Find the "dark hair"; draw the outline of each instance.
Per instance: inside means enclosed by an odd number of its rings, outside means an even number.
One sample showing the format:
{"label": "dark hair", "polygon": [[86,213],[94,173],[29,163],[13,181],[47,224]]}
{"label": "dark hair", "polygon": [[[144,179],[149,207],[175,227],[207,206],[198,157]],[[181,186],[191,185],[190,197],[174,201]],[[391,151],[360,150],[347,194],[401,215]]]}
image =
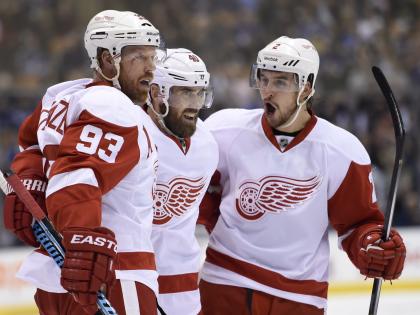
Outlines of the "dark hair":
{"label": "dark hair", "polygon": [[[306,102],[306,106],[309,111],[312,108],[313,104],[313,96]],[[312,85],[310,86],[313,87],[314,74],[312,73],[310,74],[309,75],[307,81],[308,82]]]}

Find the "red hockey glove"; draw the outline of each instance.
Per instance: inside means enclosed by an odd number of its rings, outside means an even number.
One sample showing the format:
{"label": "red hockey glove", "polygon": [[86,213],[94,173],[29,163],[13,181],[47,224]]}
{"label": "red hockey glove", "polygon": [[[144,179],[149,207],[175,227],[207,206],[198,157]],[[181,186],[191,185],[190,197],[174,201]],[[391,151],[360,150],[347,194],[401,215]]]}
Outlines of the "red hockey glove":
{"label": "red hockey glove", "polygon": [[[5,196],[4,203],[4,223],[5,227],[17,236],[23,242],[31,246],[37,247],[40,245],[33,233],[32,227],[33,219],[32,215],[25,206],[18,198],[14,192]],[[19,175],[24,185],[28,190],[43,210],[45,211],[46,208],[45,203],[45,199],[46,179],[43,174],[35,170],[27,170]]]}
{"label": "red hockey glove", "polygon": [[[398,232],[394,229],[392,229],[388,240],[384,242],[381,239],[382,229],[382,225],[371,225],[361,227],[355,230],[357,234],[355,241],[356,248],[353,248],[353,262],[360,271],[360,273],[368,277],[379,277],[388,280],[398,279],[403,269],[406,253],[406,249],[403,241]],[[357,254],[355,251],[357,247]]]}
{"label": "red hockey glove", "polygon": [[94,229],[82,228],[72,228],[63,230],[63,244],[66,251],[65,258],[61,274],[61,285],[74,296],[75,300],[81,305],[87,314],[94,314],[97,310],[96,302],[97,298],[97,291],[100,289],[105,292],[112,286],[115,280],[115,273],[113,263],[116,256],[116,242],[114,233],[108,229],[103,227],[99,227]]}

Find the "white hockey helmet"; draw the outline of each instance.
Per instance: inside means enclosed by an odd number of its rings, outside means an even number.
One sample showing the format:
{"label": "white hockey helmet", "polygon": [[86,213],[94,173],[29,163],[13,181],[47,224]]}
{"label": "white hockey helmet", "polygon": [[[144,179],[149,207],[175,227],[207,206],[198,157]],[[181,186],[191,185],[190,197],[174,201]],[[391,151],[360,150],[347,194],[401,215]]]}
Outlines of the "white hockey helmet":
{"label": "white hockey helmet", "polygon": [[282,36],[275,40],[258,52],[257,61],[253,66],[250,76],[250,87],[259,88],[258,81],[258,70],[263,69],[275,71],[280,71],[294,73],[297,75],[297,90],[302,91],[309,78],[311,78],[312,88],[312,93],[306,98],[308,99],[313,95],[315,91],[314,87],[319,67],[319,56],[317,51],[313,44],[306,39],[300,38],[290,38],[286,36]]}
{"label": "white hockey helmet", "polygon": [[118,73],[116,77],[109,79],[118,84],[119,68],[119,64],[121,56],[121,51],[123,47],[131,45],[138,45],[159,47],[160,43],[160,35],[158,30],[145,18],[133,12],[128,11],[106,10],[95,15],[88,23],[84,38],[85,47],[89,56],[91,63],[91,68],[95,69],[102,74],[97,58],[97,48],[104,48],[108,50],[114,58]]}
{"label": "white hockey helmet", "polygon": [[166,50],[166,55],[160,56],[154,75],[153,83],[158,85],[165,102],[166,104],[170,96],[171,87],[175,86],[194,87],[203,87],[205,95],[201,107],[209,108],[212,104],[213,98],[213,91],[210,82],[210,75],[207,71],[206,66],[202,59],[188,49],[180,48]]}

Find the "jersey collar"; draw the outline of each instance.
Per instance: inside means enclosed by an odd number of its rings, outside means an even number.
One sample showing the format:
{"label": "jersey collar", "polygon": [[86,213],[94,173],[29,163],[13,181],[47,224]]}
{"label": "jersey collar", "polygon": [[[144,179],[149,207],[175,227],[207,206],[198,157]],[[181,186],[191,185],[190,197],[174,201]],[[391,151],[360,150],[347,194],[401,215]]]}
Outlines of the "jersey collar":
{"label": "jersey collar", "polygon": [[168,137],[172,140],[174,141],[184,154],[185,156],[188,152],[191,144],[191,138],[184,138],[183,141],[185,143],[182,143],[182,140],[174,136],[170,135],[167,134],[162,131],[161,131],[164,135]]}
{"label": "jersey collar", "polygon": [[108,86],[112,87],[113,86],[111,82],[103,80],[104,81],[94,81],[86,85],[85,88],[89,88],[93,86],[100,86],[100,85],[104,86]]}
{"label": "jersey collar", "polygon": [[285,152],[289,150],[297,145],[304,140],[314,127],[317,121],[317,119],[315,115],[311,112],[310,111],[311,117],[310,119],[305,126],[293,140],[288,144],[284,150],[281,149],[279,143],[278,143],[276,138],[271,127],[268,122],[266,117],[264,113],[263,112],[262,119],[262,127],[265,135],[272,144],[281,152]]}

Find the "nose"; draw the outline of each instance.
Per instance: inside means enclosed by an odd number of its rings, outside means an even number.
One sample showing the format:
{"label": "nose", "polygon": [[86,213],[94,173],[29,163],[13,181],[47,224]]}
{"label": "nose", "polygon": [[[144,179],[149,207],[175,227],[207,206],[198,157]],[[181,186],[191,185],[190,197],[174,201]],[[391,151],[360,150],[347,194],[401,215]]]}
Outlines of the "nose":
{"label": "nose", "polygon": [[152,72],[156,70],[156,66],[155,62],[153,58],[147,58],[147,61],[145,63],[145,71],[148,72]]}
{"label": "nose", "polygon": [[272,95],[273,97],[273,92],[271,90],[267,89],[260,89],[260,93],[262,98],[265,99],[271,99]]}

